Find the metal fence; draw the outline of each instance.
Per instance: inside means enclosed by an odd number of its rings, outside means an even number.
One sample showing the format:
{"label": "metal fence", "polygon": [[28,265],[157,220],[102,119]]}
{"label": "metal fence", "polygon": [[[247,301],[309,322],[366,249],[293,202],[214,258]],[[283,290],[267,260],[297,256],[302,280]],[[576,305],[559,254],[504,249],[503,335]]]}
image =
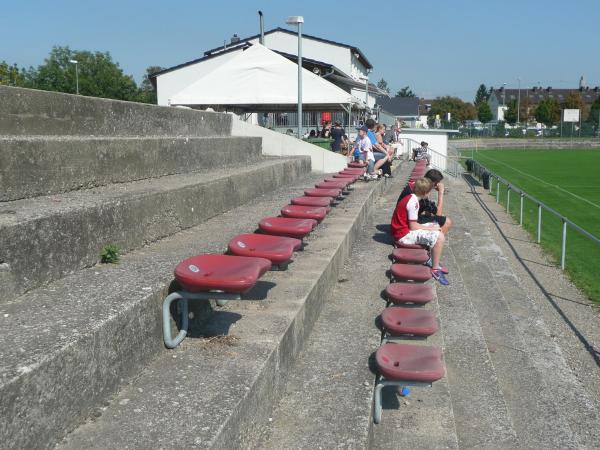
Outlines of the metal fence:
{"label": "metal fence", "polygon": [[537,243],[541,243],[542,239],[542,211],[544,210],[551,214],[560,220],[562,224],[562,233],[560,257],[560,267],[564,270],[565,266],[567,247],[567,229],[569,227],[594,243],[600,245],[600,238],[587,231],[576,224],[560,213],[519,188],[505,179],[494,173],[476,161],[473,161],[472,172],[483,181],[487,177],[489,181],[489,190],[490,194],[494,195],[494,179],[495,181],[495,190],[496,202],[500,204],[501,185],[506,187],[506,209],[510,214],[511,193],[517,196],[519,203],[519,224],[523,226],[523,208],[524,200],[527,199],[537,205],[537,228],[536,239]]}

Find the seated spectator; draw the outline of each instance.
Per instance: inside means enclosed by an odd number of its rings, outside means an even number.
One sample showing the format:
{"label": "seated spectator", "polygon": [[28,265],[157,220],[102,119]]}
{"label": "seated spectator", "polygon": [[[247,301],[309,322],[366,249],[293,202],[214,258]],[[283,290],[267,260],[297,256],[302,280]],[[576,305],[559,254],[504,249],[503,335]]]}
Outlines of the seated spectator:
{"label": "seated spectator", "polygon": [[392,234],[395,241],[404,244],[417,244],[426,246],[431,249],[431,273],[433,278],[437,280],[443,285],[448,285],[449,283],[440,264],[440,259],[443,251],[443,247],[445,240],[445,236],[437,223],[433,222],[422,224],[418,222],[419,210],[419,200],[426,199],[433,188],[433,184],[428,178],[419,178],[414,184],[414,192],[404,197],[397,205],[392,217],[391,226]]}
{"label": "seated spectator", "polygon": [[365,125],[358,129],[358,135],[354,144],[353,153],[355,160],[366,162],[367,166],[367,172],[364,176],[364,180],[367,181],[378,178],[374,171],[375,159],[372,150],[372,145],[370,140],[367,135],[368,129]]}
{"label": "seated spectator", "polygon": [[326,121],[323,126],[323,129],[321,130],[320,137],[323,138],[330,138],[331,136],[331,130],[332,128],[331,121]]}
{"label": "seated spectator", "polygon": [[[433,187],[438,193],[438,205],[433,201],[428,198],[423,199],[419,201],[419,215],[418,222],[424,224],[424,223],[435,222],[440,226],[443,233],[447,235],[453,224],[451,219],[443,215],[443,211],[445,188],[442,182],[443,178],[443,174],[438,169],[430,169],[424,174],[424,178],[428,179],[433,183]],[[403,190],[400,195],[397,202],[400,202],[404,197],[413,193],[413,189],[414,183],[408,183]]]}
{"label": "seated spectator", "polygon": [[376,122],[372,119],[367,119],[365,123],[368,129],[368,133],[367,134],[371,142],[373,148],[372,149],[375,160],[375,164],[374,169],[376,175],[383,173],[380,170],[383,165],[389,160],[387,150],[382,143],[378,143],[376,132]]}
{"label": "seated spectator", "polygon": [[430,164],[431,159],[431,155],[428,154],[428,143],[424,141],[421,142],[421,147],[413,150],[413,161],[416,161],[425,159],[427,162],[427,166],[431,165]]}
{"label": "seated spectator", "polygon": [[333,139],[331,146],[332,151],[339,153],[342,151],[342,144],[345,144],[347,140],[347,135],[346,137],[345,131],[340,122],[336,121],[332,130],[331,131],[331,136]]}
{"label": "seated spectator", "polygon": [[312,129],[309,134],[309,138],[315,138],[317,137],[317,133],[316,130]]}

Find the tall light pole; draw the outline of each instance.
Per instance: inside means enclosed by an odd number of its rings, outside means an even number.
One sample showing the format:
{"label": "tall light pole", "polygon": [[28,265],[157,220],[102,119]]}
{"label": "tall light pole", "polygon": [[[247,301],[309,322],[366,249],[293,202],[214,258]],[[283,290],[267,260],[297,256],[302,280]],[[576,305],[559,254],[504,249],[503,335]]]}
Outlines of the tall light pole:
{"label": "tall light pole", "polygon": [[303,16],[292,16],[287,18],[286,24],[291,25],[297,25],[298,29],[298,96],[298,139],[302,139],[302,25],[304,22]]}
{"label": "tall light pole", "polygon": [[521,81],[520,77],[517,78],[518,82],[518,97],[517,116],[517,124],[521,125],[520,124],[520,99]]}
{"label": "tall light pole", "polygon": [[78,61],[74,59],[70,59],[69,62],[75,65],[76,73],[76,94],[79,95],[79,91],[78,74]]}

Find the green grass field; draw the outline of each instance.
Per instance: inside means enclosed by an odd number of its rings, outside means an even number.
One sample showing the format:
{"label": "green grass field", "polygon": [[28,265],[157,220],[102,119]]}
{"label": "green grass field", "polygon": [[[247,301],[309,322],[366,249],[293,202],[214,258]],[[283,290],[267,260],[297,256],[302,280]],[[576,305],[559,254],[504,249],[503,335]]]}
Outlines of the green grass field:
{"label": "green grass field", "polygon": [[[486,150],[473,153],[467,151],[462,154],[467,157],[472,157],[489,170],[510,182],[555,210],[595,236],[600,237],[600,150],[521,150]],[[600,246],[568,226],[567,237],[566,270],[574,281],[595,303],[600,304]],[[543,210],[542,217],[542,245],[559,263],[560,259],[562,230],[562,220]],[[525,198],[523,225],[535,237],[537,228],[537,205]],[[510,202],[510,212],[518,221],[520,205],[519,198],[513,191]],[[507,188],[501,185],[500,196],[501,201],[506,207]]]}

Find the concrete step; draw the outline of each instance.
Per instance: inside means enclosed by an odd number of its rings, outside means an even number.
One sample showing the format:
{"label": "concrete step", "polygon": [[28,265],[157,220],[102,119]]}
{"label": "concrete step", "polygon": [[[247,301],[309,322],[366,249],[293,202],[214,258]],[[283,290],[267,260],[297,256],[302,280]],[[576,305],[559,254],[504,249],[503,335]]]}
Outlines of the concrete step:
{"label": "concrete step", "polygon": [[76,270],[97,264],[102,248],[108,244],[116,244],[125,252],[195,225],[209,218],[245,203],[252,199],[293,182],[310,171],[309,157],[298,157],[293,159],[265,159],[259,162],[243,166],[231,166],[225,169],[216,169],[207,174],[180,174],[128,183],[123,183],[86,190],[3,203],[0,207],[0,259],[3,269],[0,273],[0,304],[16,294],[22,293],[62,277]]}
{"label": "concrete step", "polygon": [[123,137],[23,136],[0,136],[0,202],[83,189],[181,173],[200,172],[255,162],[261,158],[261,138],[223,137]]}
{"label": "concrete step", "polygon": [[[306,345],[294,366],[281,401],[274,412],[267,431],[269,437],[258,447],[266,449],[320,449],[343,448],[353,449],[442,448],[457,448],[447,385],[443,380],[431,390],[415,389],[410,397],[402,400],[392,392],[385,392],[384,420],[378,425],[372,424],[372,408],[374,381],[371,358],[380,344],[381,334],[375,320],[385,307],[381,292],[389,281],[386,274],[390,266],[391,241],[387,232],[389,220],[408,174],[407,170],[379,200],[368,223],[354,246],[335,287],[328,297]],[[439,343],[439,339],[432,338],[424,344]]]}
{"label": "concrete step", "polygon": [[[201,448],[235,449],[252,447],[259,439],[291,369],[293,363],[321,310],[324,298],[332,287],[359,231],[372,210],[373,201],[387,188],[386,180],[376,183],[359,183],[351,195],[335,208],[309,239],[306,249],[298,255],[288,271],[267,273],[248,298],[262,301],[231,302],[216,312],[202,330],[173,351],[159,351],[157,358],[115,396],[108,406],[100,406],[90,416],[95,417],[67,437],[57,448],[93,448],[101,441],[104,448],[170,448],[182,446]],[[260,217],[274,214],[291,198],[313,183],[312,179],[302,186],[286,189],[210,220],[186,234],[188,241],[182,243],[186,254],[191,247],[201,251],[221,249],[231,236],[242,231],[250,231]],[[151,246],[154,257],[162,261],[168,249]],[[160,332],[144,339],[160,348]],[[162,271],[172,270],[175,261],[186,255],[180,253],[177,258],[171,258]],[[158,305],[154,304],[154,315],[158,315]]]}
{"label": "concrete step", "polygon": [[230,136],[232,120],[231,115],[106,99],[4,86],[0,86],[0,135],[70,135],[93,136]]}
{"label": "concrete step", "polygon": [[[460,205],[462,220],[471,228],[467,236],[478,250],[484,271],[489,270],[489,283],[502,294],[498,301],[490,302],[490,297],[478,305],[480,318],[489,346],[494,348],[493,357],[502,369],[498,371],[521,447],[574,448],[595,448],[600,438],[600,429],[595,425],[600,417],[595,389],[600,377],[588,350],[579,342],[578,348],[562,345],[563,339],[557,339],[559,329],[554,325],[559,315],[555,309],[551,315],[544,311],[549,306],[547,300],[541,304],[533,300],[544,284],[549,288],[562,278],[561,284],[569,284],[558,272],[547,277],[542,274],[533,287],[534,272],[524,271],[522,265],[514,256],[506,244],[511,241],[522,245],[528,240],[525,235],[510,240],[499,232],[498,222],[505,228],[511,225],[512,219],[497,208],[490,214],[485,211],[493,202],[474,186]],[[582,372],[582,366],[571,366],[572,360],[582,361],[593,370]],[[598,319],[588,314],[587,320],[579,320],[579,324],[589,326]],[[565,316],[561,316],[562,328],[568,329]],[[582,310],[585,306],[582,302],[574,307]],[[573,330],[568,335],[573,339]],[[516,270],[520,267],[519,277]],[[504,244],[504,249],[497,244]]]}

